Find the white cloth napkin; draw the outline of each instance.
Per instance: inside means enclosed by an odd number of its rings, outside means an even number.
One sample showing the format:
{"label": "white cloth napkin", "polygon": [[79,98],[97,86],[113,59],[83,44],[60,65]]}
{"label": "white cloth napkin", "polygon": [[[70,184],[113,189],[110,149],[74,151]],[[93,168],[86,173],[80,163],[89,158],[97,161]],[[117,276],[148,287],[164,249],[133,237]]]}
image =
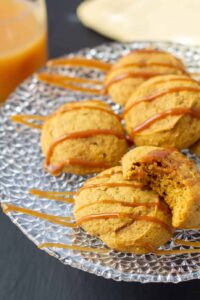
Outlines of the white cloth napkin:
{"label": "white cloth napkin", "polygon": [[200,0],[87,0],[80,4],[77,10],[78,17],[84,25],[102,34],[118,41],[149,40],[166,40],[190,44],[200,44]]}

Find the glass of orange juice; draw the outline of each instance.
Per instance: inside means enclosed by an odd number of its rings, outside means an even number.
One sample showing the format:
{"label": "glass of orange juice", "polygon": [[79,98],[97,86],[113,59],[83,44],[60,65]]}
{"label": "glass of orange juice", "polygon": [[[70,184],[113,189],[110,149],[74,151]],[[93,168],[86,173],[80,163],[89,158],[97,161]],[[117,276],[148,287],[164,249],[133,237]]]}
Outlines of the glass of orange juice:
{"label": "glass of orange juice", "polygon": [[47,32],[46,9],[44,0],[0,0],[0,102],[4,101],[20,82],[36,70],[44,65],[47,59]]}

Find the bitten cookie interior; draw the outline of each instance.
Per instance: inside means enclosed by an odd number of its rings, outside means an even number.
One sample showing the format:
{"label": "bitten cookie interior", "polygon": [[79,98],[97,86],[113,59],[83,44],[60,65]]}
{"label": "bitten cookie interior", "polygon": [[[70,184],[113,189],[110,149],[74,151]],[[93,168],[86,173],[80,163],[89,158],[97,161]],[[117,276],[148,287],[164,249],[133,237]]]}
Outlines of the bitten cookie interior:
{"label": "bitten cookie interior", "polygon": [[128,179],[139,178],[142,183],[148,185],[166,201],[172,210],[172,225],[177,228],[191,228],[200,226],[200,175],[195,163],[178,151],[173,149],[168,149],[157,147],[138,147],[128,152],[122,159],[123,173],[124,177]]}

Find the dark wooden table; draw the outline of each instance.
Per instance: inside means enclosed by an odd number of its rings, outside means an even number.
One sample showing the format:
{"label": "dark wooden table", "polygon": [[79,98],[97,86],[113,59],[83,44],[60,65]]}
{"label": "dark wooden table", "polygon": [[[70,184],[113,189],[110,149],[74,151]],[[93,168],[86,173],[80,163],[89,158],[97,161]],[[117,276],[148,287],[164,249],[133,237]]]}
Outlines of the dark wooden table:
{"label": "dark wooden table", "polygon": [[[138,300],[180,300],[200,300],[200,282],[196,280],[175,285],[173,284],[147,284],[116,282],[98,277],[63,265],[58,261],[39,250],[11,223],[9,219],[0,212],[0,296],[0,300],[93,300],[100,299],[105,300],[120,299],[127,300],[131,299]],[[109,41],[109,40],[96,34],[93,32],[84,28],[77,19],[75,14],[75,10],[80,0],[47,0],[49,20],[49,40],[50,56],[53,57],[57,56],[86,47],[94,46]]]}

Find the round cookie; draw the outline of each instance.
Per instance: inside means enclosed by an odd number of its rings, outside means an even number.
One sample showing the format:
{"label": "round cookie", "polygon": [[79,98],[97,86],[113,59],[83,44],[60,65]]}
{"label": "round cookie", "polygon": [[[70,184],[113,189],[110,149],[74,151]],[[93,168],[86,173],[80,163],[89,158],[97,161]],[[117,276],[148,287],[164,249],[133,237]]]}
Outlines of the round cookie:
{"label": "round cookie", "polygon": [[154,76],[170,74],[174,74],[181,75],[186,73],[183,63],[177,58],[173,55],[169,53],[152,49],[143,49],[134,51],[121,58],[116,62],[107,75],[104,82],[105,88],[111,97],[112,97],[113,101],[122,105],[125,105],[131,95],[136,89],[136,88],[146,80]]}
{"label": "round cookie", "polygon": [[98,237],[112,249],[118,250],[124,252],[130,252],[138,254],[151,252],[168,241],[172,237],[171,222],[171,213],[167,205],[161,201],[156,193],[150,190],[143,189],[138,181],[129,181],[124,179],[122,175],[122,168],[118,166],[104,171],[94,178],[87,180],[79,192],[75,199],[74,214],[77,223],[85,230],[92,235]]}
{"label": "round cookie", "polygon": [[146,146],[142,147],[138,147],[130,151],[122,157],[123,176],[128,179],[136,178],[139,174],[143,174],[143,178],[140,178],[141,182],[148,185],[166,201],[172,210],[172,226],[179,228],[191,228],[200,226],[200,174],[194,162],[190,160],[180,152],[174,149],[168,149],[159,147]]}
{"label": "round cookie", "polygon": [[200,137],[200,86],[198,82],[186,76],[168,75],[151,78],[141,85],[137,90],[129,99],[124,111],[124,116],[127,130],[132,139],[137,146],[143,146],[148,145],[166,147],[175,147],[179,149],[187,148],[197,141]]}
{"label": "round cookie", "polygon": [[123,154],[127,151],[128,147],[122,126],[119,118],[111,109],[107,104],[99,101],[91,100],[71,103],[64,105],[49,117],[45,122],[42,129],[41,138],[41,144],[43,152],[46,158],[45,162],[45,166],[48,171],[54,175],[58,175],[63,172],[78,174],[86,174],[99,172],[111,166],[117,165]]}

